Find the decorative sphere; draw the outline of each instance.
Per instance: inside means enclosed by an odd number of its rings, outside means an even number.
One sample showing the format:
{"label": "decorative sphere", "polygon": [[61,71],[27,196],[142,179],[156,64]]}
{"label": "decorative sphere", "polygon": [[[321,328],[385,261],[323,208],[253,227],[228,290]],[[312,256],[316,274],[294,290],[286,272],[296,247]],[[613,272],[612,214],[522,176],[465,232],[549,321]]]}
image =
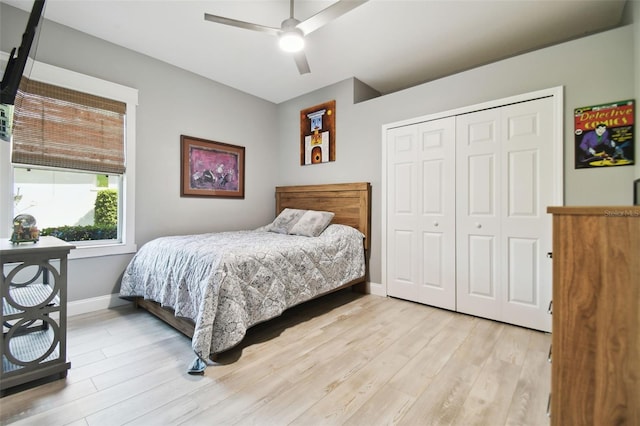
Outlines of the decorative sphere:
{"label": "decorative sphere", "polygon": [[10,239],[13,243],[28,242],[35,242],[39,240],[39,232],[37,227],[35,218],[28,214],[18,214],[13,220],[13,232]]}
{"label": "decorative sphere", "polygon": [[14,218],[13,222],[14,226],[19,225],[20,225],[24,228],[29,228],[36,225],[36,220],[32,215],[26,214],[19,214]]}

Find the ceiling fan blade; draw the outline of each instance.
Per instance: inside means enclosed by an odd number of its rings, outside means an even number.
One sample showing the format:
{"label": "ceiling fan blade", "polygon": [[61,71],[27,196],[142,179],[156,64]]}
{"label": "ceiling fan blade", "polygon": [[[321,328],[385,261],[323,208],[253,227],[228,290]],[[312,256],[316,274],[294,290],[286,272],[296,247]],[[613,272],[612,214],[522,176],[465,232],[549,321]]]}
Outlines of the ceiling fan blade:
{"label": "ceiling fan blade", "polygon": [[294,53],[294,59],[297,66],[298,70],[301,75],[305,74],[310,73],[310,68],[308,62],[304,53],[304,51],[301,51]]}
{"label": "ceiling fan blade", "polygon": [[238,20],[233,19],[225,17],[204,13],[204,19],[208,21],[241,28],[256,31],[268,33],[277,36],[281,33],[281,29],[279,28],[270,27]]}
{"label": "ceiling fan blade", "polygon": [[307,19],[296,26],[306,35],[316,30],[360,5],[367,2],[369,0],[340,0]]}

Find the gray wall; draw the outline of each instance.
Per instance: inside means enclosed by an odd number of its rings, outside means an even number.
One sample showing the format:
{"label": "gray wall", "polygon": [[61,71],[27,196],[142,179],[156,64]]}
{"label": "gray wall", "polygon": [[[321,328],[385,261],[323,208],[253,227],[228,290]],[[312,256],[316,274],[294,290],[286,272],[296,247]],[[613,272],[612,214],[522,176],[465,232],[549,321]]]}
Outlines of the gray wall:
{"label": "gray wall", "polygon": [[[381,283],[381,125],[393,122],[556,86],[565,87],[565,204],[631,204],[631,182],[640,167],[625,167],[600,170],[573,170],[572,113],[574,107],[632,98],[640,100],[638,84],[638,44],[638,6],[634,3],[633,18],[636,24],[515,57],[395,93],[358,103],[353,100],[373,93],[353,78],[280,104],[275,105],[144,56],[61,26],[47,22],[43,28],[37,57],[40,61],[139,89],[137,133],[136,242],[140,245],[159,235],[251,228],[273,219],[274,207],[273,188],[277,185],[361,181],[371,182],[373,187],[371,270],[371,281]],[[179,197],[179,134],[183,134],[245,146],[247,163],[246,200],[193,199]],[[335,162],[310,166],[299,166],[299,110],[331,100],[336,99],[336,121],[337,150]],[[131,256],[127,255],[71,261],[70,267],[69,298],[74,301],[117,292],[119,277]],[[18,44],[27,18],[27,14],[0,3],[2,34],[0,47],[5,51]]]}
{"label": "gray wall", "polygon": [[[138,89],[135,205],[136,239],[138,247],[155,237],[163,235],[241,229],[259,226],[274,218],[274,188],[278,180],[273,165],[277,163],[275,127],[276,108],[274,104],[161,62],[46,20],[42,26],[36,59],[42,62]],[[245,199],[180,198],[180,138],[181,134],[243,146],[246,150]],[[111,294],[119,290],[119,279],[131,255],[71,260],[69,267],[69,300],[73,301]],[[0,4],[1,33],[0,48],[6,52],[19,44],[29,14],[4,4]]]}
{"label": "gray wall", "polygon": [[[634,26],[624,27],[522,55],[357,104],[353,102],[353,80],[348,80],[278,105],[278,116],[280,132],[278,156],[280,174],[278,184],[360,181],[371,181],[373,195],[370,276],[372,282],[381,283],[381,165],[382,143],[381,126],[388,123],[441,112],[529,92],[564,85],[565,147],[564,199],[566,205],[630,205],[632,201],[632,181],[634,177],[634,167],[630,166],[616,168],[574,170],[573,121],[573,108],[634,98],[634,79],[640,71],[634,67]],[[336,162],[327,164],[306,166],[299,166],[298,148],[299,126],[296,114],[299,110],[336,98]]]}
{"label": "gray wall", "polygon": [[[636,111],[636,120],[640,120],[640,114],[638,111],[640,100],[640,0],[635,0],[633,1],[628,1],[627,5],[631,9],[629,14],[632,18],[633,23],[635,23],[634,28],[634,52],[635,64],[634,68],[635,72],[635,89]],[[640,159],[638,158],[640,149],[640,145],[636,136],[636,154],[635,177],[640,180]],[[640,126],[636,125],[636,134]]]}

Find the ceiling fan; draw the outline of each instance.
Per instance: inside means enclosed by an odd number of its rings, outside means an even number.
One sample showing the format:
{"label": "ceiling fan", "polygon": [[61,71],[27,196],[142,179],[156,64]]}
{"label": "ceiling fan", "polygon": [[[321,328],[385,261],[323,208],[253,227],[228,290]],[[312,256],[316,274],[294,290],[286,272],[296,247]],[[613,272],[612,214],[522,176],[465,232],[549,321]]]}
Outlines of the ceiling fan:
{"label": "ceiling fan", "polygon": [[283,21],[280,28],[270,27],[205,13],[204,20],[261,32],[265,32],[279,37],[279,42],[281,49],[294,54],[294,59],[300,74],[310,73],[310,68],[303,50],[304,44],[304,36],[316,30],[369,0],[341,0],[322,10],[316,14],[303,21],[298,20],[294,16],[294,0],[290,0],[290,16]]}

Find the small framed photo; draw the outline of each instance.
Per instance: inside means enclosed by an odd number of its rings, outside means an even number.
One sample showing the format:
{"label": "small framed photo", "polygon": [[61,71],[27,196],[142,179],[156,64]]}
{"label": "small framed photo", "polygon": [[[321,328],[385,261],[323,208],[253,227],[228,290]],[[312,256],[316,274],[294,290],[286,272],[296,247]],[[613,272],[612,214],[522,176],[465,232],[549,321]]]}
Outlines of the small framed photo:
{"label": "small framed photo", "polygon": [[181,134],[181,196],[236,198],[244,198],[245,152],[244,147],[187,136]]}
{"label": "small framed photo", "polygon": [[635,179],[634,184],[633,195],[634,205],[639,206],[640,206],[640,179]]}

